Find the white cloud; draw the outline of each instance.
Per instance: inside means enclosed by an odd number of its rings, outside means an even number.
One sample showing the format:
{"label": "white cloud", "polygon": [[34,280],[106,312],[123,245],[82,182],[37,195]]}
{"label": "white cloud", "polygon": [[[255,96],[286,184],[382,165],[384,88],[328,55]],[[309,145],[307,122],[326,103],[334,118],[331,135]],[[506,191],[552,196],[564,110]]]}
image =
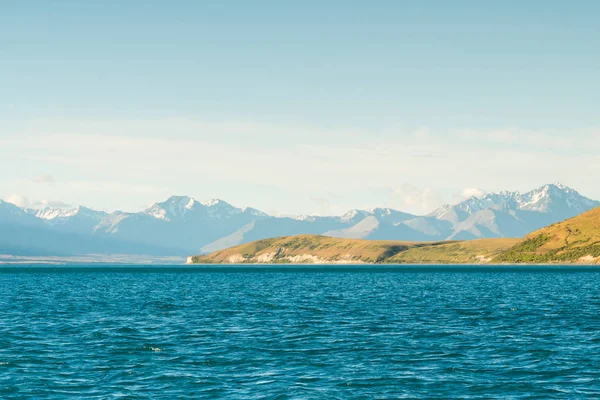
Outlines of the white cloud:
{"label": "white cloud", "polygon": [[311,199],[316,206],[317,210],[313,213],[314,215],[325,216],[331,215],[332,211],[331,208],[331,204],[329,200],[325,198],[316,197],[318,198],[313,197]]}
{"label": "white cloud", "polygon": [[61,201],[55,200],[30,200],[28,197],[15,194],[12,194],[5,197],[4,199],[6,202],[11,203],[19,207],[29,209],[56,208],[71,208],[72,206]]}
{"label": "white cloud", "polygon": [[463,198],[480,197],[486,194],[487,193],[483,190],[478,188],[466,188],[462,190],[461,195]]}
{"label": "white cloud", "polygon": [[[390,206],[414,212],[429,212],[454,193],[464,196],[479,193],[470,188],[484,187],[489,190],[526,190],[548,182],[563,181],[591,197],[600,198],[600,190],[592,177],[600,174],[600,136],[595,131],[557,132],[533,132],[516,130],[435,132],[429,129],[413,131],[383,130],[374,137],[368,133],[341,129],[330,131],[314,126],[243,123],[208,123],[191,119],[162,119],[154,121],[124,120],[102,121],[35,121],[18,129],[6,130],[0,137],[0,169],[7,171],[19,165],[19,173],[0,181],[0,193],[26,193],[33,198],[58,198],[73,204],[84,204],[102,209],[135,211],[175,193],[189,194],[200,199],[219,197],[239,206],[248,206],[294,214],[323,213],[328,207],[334,214],[341,206],[370,207],[384,203],[398,177],[415,184],[412,190],[401,188],[389,199]],[[62,179],[49,185],[36,184],[26,177],[36,176],[41,171],[51,171]],[[330,201],[316,204],[311,198]],[[583,164],[587,174],[580,174]],[[332,202],[331,192],[337,197]]]}
{"label": "white cloud", "polygon": [[419,215],[426,214],[432,211],[436,208],[444,204],[442,197],[436,190],[429,188],[421,189],[409,184],[405,184],[400,188],[395,190],[392,194],[387,206],[396,209],[406,212],[414,213]]}
{"label": "white cloud", "polygon": [[[449,202],[449,203],[456,204],[464,201],[472,197],[480,197],[486,194],[486,191],[479,188],[471,187],[467,187],[456,193],[453,193]],[[533,189],[535,185],[531,185],[533,186],[526,188],[529,189]]]}
{"label": "white cloud", "polygon": [[15,194],[11,194],[7,196],[3,198],[3,200],[9,203],[11,203],[19,207],[26,208],[30,208],[31,203],[27,197],[21,196]]}

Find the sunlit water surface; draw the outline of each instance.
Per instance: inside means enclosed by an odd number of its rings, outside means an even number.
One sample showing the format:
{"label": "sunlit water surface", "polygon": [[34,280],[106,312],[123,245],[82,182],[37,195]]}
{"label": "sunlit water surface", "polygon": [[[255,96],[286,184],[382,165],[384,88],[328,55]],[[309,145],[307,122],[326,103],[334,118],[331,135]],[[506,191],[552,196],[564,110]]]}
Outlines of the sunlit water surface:
{"label": "sunlit water surface", "polygon": [[228,272],[221,269],[157,267],[151,268],[125,268],[21,267],[0,269],[0,398],[113,398],[123,396],[172,399],[180,397],[203,398],[458,398],[595,398],[600,397],[600,269],[521,269],[425,268],[381,269],[371,273],[363,269],[326,270],[313,267],[310,271],[261,269]]}

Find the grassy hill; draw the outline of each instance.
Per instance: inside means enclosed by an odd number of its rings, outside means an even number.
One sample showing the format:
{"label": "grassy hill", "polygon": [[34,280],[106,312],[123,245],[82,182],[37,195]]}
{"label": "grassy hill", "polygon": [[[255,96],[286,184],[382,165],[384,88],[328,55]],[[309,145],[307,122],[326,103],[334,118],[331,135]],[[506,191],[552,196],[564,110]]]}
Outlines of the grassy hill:
{"label": "grassy hill", "polygon": [[519,243],[519,239],[480,239],[457,242],[449,242],[436,246],[419,246],[397,254],[387,259],[386,263],[409,264],[479,264],[488,263],[496,256],[509,249],[513,246]]}
{"label": "grassy hill", "polygon": [[600,208],[596,208],[578,216],[536,231],[526,237],[517,245],[495,257],[492,262],[507,263],[587,263],[591,264],[600,262]]}
{"label": "grassy hill", "polygon": [[341,264],[358,263],[463,263],[485,263],[503,251],[518,243],[518,239],[484,239],[465,242],[422,242],[382,241],[351,239],[343,239],[314,235],[299,235],[261,240],[219,251],[207,255],[190,257],[189,263],[337,263]]}

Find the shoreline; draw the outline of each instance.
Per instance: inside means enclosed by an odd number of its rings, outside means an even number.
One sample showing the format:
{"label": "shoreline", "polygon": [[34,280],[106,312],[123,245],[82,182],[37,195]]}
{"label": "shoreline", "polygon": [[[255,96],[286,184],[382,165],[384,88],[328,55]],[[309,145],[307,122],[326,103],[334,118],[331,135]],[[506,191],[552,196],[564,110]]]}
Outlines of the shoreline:
{"label": "shoreline", "polygon": [[214,263],[162,263],[156,262],[150,263],[136,262],[90,261],[0,261],[0,268],[11,267],[84,267],[91,268],[96,266],[100,268],[106,267],[157,268],[178,268],[182,269],[205,268],[232,269],[255,268],[292,269],[297,268],[332,269],[355,268],[370,269],[401,268],[405,267],[409,268],[420,267],[425,268],[429,267],[434,268],[444,267],[448,268],[457,267],[487,268],[510,267],[593,267],[600,268],[600,264],[570,263],[488,263],[484,264],[470,263],[355,263],[342,264],[338,263]]}

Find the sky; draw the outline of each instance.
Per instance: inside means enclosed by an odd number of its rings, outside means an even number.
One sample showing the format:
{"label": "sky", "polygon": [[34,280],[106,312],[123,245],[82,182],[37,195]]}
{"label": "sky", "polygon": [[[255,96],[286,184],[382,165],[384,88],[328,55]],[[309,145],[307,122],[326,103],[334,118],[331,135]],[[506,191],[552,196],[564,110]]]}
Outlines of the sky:
{"label": "sky", "polygon": [[4,2],[0,16],[0,198],[30,207],[84,205],[101,210],[139,211],[172,195],[189,195],[201,201],[219,197],[239,207],[251,206],[276,215],[339,214],[353,208],[389,207],[424,214],[440,205],[480,193],[507,190],[527,191],[547,183],[561,182],[594,199],[600,199],[600,56],[599,1],[369,1],[136,1],[32,1]]}

